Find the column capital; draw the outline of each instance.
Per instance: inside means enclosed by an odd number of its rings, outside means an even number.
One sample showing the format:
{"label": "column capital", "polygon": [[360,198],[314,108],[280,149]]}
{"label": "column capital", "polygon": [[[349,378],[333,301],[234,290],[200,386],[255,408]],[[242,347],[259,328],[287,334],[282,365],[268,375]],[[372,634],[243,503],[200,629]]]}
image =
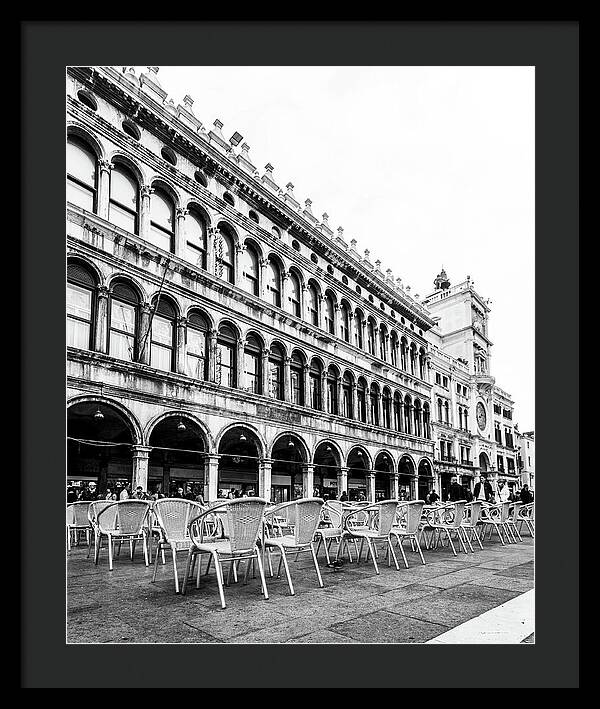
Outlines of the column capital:
{"label": "column capital", "polygon": [[177,326],[181,327],[181,326],[185,327],[188,323],[188,319],[187,318],[182,316],[178,316],[176,320]]}
{"label": "column capital", "polygon": [[140,193],[142,197],[151,197],[149,196],[155,192],[153,191],[155,191],[153,187],[149,185],[142,185],[140,189]]}
{"label": "column capital", "polygon": [[152,310],[152,306],[149,302],[145,302],[141,304],[140,309],[143,315],[149,315]]}
{"label": "column capital", "polygon": [[132,453],[136,457],[148,457],[149,453],[153,450],[153,446],[135,445],[135,444],[131,446]]}
{"label": "column capital", "polygon": [[108,298],[110,292],[108,287],[104,285],[102,285],[97,287],[97,297],[100,298]]}
{"label": "column capital", "polygon": [[184,218],[189,214],[189,210],[187,208],[179,207],[178,207],[176,211],[176,214],[177,218]]}
{"label": "column capital", "polygon": [[110,173],[114,166],[110,161],[106,160],[99,160],[98,163],[101,172],[105,172]]}

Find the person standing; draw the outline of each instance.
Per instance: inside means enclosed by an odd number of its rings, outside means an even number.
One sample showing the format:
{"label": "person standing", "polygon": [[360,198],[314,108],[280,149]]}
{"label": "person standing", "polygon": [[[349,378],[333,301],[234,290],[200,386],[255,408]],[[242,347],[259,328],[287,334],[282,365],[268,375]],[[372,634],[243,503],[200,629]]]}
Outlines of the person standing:
{"label": "person standing", "polygon": [[87,487],[84,488],[82,493],[79,499],[82,501],[96,501],[98,498],[97,486],[94,481],[89,482]]}
{"label": "person standing", "polygon": [[427,504],[435,504],[440,500],[439,496],[436,491],[432,489],[427,496],[426,499]]}
{"label": "person standing", "polygon": [[348,496],[346,491],[344,489],[341,494],[339,498],[339,501],[343,502],[347,502],[348,500]]}
{"label": "person standing", "polygon": [[521,490],[520,495],[520,499],[522,503],[527,504],[533,501],[533,496],[529,490],[528,485],[524,484]]}
{"label": "person standing", "polygon": [[108,501],[117,501],[117,495],[113,492],[112,492],[111,488],[107,488],[105,497],[104,499]]}
{"label": "person standing", "polygon": [[77,501],[78,499],[78,489],[75,485],[71,484],[67,489],[67,504],[69,504]]}
{"label": "person standing", "polygon": [[506,481],[499,481],[498,486],[498,499],[500,503],[504,502],[509,501],[509,496],[510,494],[509,489],[505,482]]}
{"label": "person standing", "polygon": [[131,495],[131,489],[130,491],[131,486],[129,482],[127,482],[124,486],[119,495],[119,500],[126,500],[130,499]]}
{"label": "person standing", "polygon": [[134,499],[145,500],[149,499],[149,498],[148,494],[144,491],[141,485],[137,485],[136,491],[133,496]]}
{"label": "person standing", "polygon": [[476,484],[474,490],[474,499],[478,501],[484,501],[491,502],[492,500],[493,493],[491,485],[487,480],[487,478],[484,474],[480,474],[480,480]]}
{"label": "person standing", "polygon": [[463,487],[458,483],[457,477],[452,477],[451,484],[449,490],[449,498],[451,502],[454,502],[465,499]]}

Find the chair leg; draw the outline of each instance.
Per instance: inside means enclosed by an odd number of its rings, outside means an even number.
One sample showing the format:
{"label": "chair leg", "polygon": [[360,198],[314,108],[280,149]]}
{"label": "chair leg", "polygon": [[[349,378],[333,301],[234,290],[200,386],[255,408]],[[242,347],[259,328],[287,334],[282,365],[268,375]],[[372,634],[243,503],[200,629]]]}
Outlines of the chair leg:
{"label": "chair leg", "polygon": [[[462,546],[465,553],[468,554],[468,550],[466,545],[465,544],[464,529],[458,526],[457,531],[457,535],[460,541]],[[471,552],[473,552],[474,551],[471,546]],[[468,544],[468,540],[467,538],[467,542]]]}
{"label": "chair leg", "polygon": [[405,567],[406,568],[408,569],[409,567],[407,560],[402,543],[403,539],[403,538],[398,535],[396,537],[398,545],[399,548],[402,556]]}
{"label": "chair leg", "polygon": [[146,534],[143,534],[142,540],[143,546],[145,565],[147,567],[148,567],[150,562],[151,562],[151,557],[149,558],[150,554],[149,553],[149,542],[148,538]]}
{"label": "chair leg", "polygon": [[[398,562],[392,546],[391,538],[388,535],[387,541],[389,552],[390,552],[395,564],[396,570],[399,570]],[[403,557],[404,555],[404,551],[402,549]],[[404,556],[405,563],[406,563],[406,558]],[[407,568],[408,568],[408,565],[406,564]]]}
{"label": "chair leg", "polygon": [[418,538],[415,534],[414,539],[417,550],[419,554],[423,565],[425,565],[426,562],[425,562],[420,543]]}
{"label": "chair leg", "polygon": [[373,552],[371,540],[367,537],[366,539],[368,546],[369,550],[370,550],[373,563],[375,568],[376,574],[379,574],[379,570],[377,564],[376,558]]}
{"label": "chair leg", "polygon": [[312,554],[314,564],[318,579],[319,583],[319,585],[322,589],[323,583],[319,567],[318,565],[317,556],[312,543],[310,545],[310,550]]}
{"label": "chair leg", "polygon": [[[198,556],[198,566],[196,578],[196,588],[199,589],[200,585],[201,570],[202,556],[199,552],[197,555],[195,554],[194,556]],[[212,558],[212,557],[209,553],[209,556],[207,564],[207,570],[210,565]]]}
{"label": "chair leg", "polygon": [[[326,540],[323,545],[324,547],[327,564],[330,566],[331,562],[329,554],[329,545],[331,544],[331,540]],[[319,546],[320,548],[322,536],[319,541]],[[317,556],[318,554],[318,547],[315,553]]]}
{"label": "chair leg", "polygon": [[[188,552],[186,563],[186,567],[184,576],[183,585],[181,589],[181,594],[185,595],[187,589],[187,585],[188,581],[191,564],[193,553],[191,547]],[[156,560],[156,565],[158,562],[158,549],[157,547]]]}
{"label": "chair leg", "polygon": [[266,601],[269,598],[266,583],[265,575],[260,551],[257,548],[256,553],[256,557],[259,569],[259,573],[261,578],[262,593]]}
{"label": "chair leg", "polygon": [[67,550],[70,551],[71,549],[71,531],[69,527],[67,527]]}
{"label": "chair leg", "polygon": [[88,548],[87,557],[85,558],[89,558],[91,553],[92,540],[95,534],[95,531],[92,535],[92,533],[89,534],[88,541]]}
{"label": "chair leg", "polygon": [[452,541],[450,531],[447,529],[443,530],[446,532],[447,537],[452,548],[453,554],[455,556],[457,556],[457,553],[454,545]]}
{"label": "chair leg", "polygon": [[174,546],[171,546],[173,564],[173,568],[175,584],[175,592],[179,594],[179,583],[177,566],[176,561],[176,550]]}
{"label": "chair leg", "polygon": [[223,573],[220,561],[215,552],[214,556],[216,572],[218,588],[220,597],[221,603],[222,608],[225,609],[226,607],[224,595],[223,580]]}
{"label": "chair leg", "polygon": [[159,551],[161,544],[159,541],[159,547],[157,548],[157,552],[155,555],[154,567],[151,582],[154,583],[156,578],[158,565],[159,557],[158,551]]}
{"label": "chair leg", "polygon": [[113,541],[110,534],[109,536],[108,534],[108,542],[109,564],[109,570],[113,571]]}
{"label": "chair leg", "polygon": [[[361,541],[360,548],[358,554],[357,564],[360,560],[362,555],[364,543],[364,537]],[[365,560],[368,560],[368,556],[367,559]]]}
{"label": "chair leg", "polygon": [[281,556],[280,565],[282,559],[286,574],[291,595],[295,595],[288,564],[285,551],[281,548]]}

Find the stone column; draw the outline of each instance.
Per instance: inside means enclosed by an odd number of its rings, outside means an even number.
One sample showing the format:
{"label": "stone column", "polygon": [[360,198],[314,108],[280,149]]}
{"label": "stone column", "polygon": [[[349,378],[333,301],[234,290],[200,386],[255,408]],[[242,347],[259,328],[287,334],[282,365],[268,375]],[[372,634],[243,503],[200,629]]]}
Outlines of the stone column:
{"label": "stone column", "polygon": [[311,407],[310,392],[310,386],[309,365],[305,364],[303,367],[303,387],[304,407]]}
{"label": "stone column", "polygon": [[343,415],[342,404],[342,375],[337,378],[336,388],[336,392],[337,402],[336,411],[337,415]]}
{"label": "stone column", "polygon": [[284,388],[284,401],[291,402],[292,398],[291,391],[291,361],[292,361],[290,357],[285,357],[284,362],[284,380],[283,384]]}
{"label": "stone column", "polygon": [[269,385],[269,359],[270,350],[265,348],[261,353],[261,378],[262,394],[265,396],[270,396]]}
{"label": "stone column", "polygon": [[259,459],[259,485],[258,496],[269,501],[271,500],[271,481],[272,461],[269,459]]}
{"label": "stone column", "polygon": [[151,447],[138,445],[134,445],[132,448],[132,489],[135,490],[138,485],[142,486],[143,490],[147,492],[148,478],[148,472],[149,454],[152,449]]}
{"label": "stone column", "polygon": [[317,296],[318,312],[318,327],[321,329],[325,329],[324,320],[325,300],[325,296],[322,294]]}
{"label": "stone column", "polygon": [[204,481],[205,487],[204,496],[205,502],[213,502],[217,500],[218,492],[218,466],[220,456],[215,454],[207,454],[204,459],[205,468],[204,471]]}
{"label": "stone column", "polygon": [[379,426],[383,426],[382,415],[382,407],[381,403],[382,399],[382,395],[379,391],[376,395],[375,405],[376,407],[376,420]]}
{"label": "stone column", "polygon": [[359,412],[358,401],[357,386],[355,382],[351,385],[351,398],[352,414],[351,418],[355,420],[359,420]]}
{"label": "stone column", "polygon": [[[411,499],[413,500],[417,500],[418,498],[418,474],[416,474],[412,476],[411,483]],[[441,491],[440,494],[439,492],[441,500]]]}
{"label": "stone column", "polygon": [[289,272],[282,269],[281,274],[281,291],[280,295],[281,301],[280,306],[285,312],[289,312],[288,294],[288,290]]}
{"label": "stone column", "polygon": [[[239,263],[240,255],[246,248],[243,244],[239,244],[235,244],[233,258],[234,256],[234,285],[241,285],[241,277]],[[259,273],[259,277],[262,282],[262,274]],[[261,285],[259,282],[259,292],[260,294]]]}
{"label": "stone column", "polygon": [[398,495],[399,475],[396,473],[392,473],[389,478],[390,486],[390,499],[398,499]]}
{"label": "stone column", "polygon": [[185,258],[186,240],[186,217],[189,213],[188,209],[179,207],[176,212],[176,225],[174,241],[174,251],[175,255],[181,258]]}
{"label": "stone column", "polygon": [[344,492],[348,493],[348,467],[340,467],[338,470],[337,478],[338,496]]}
{"label": "stone column", "polygon": [[367,485],[367,499],[371,502],[375,502],[375,472],[370,471],[365,474]]}
{"label": "stone column", "polygon": [[97,352],[106,353],[107,349],[108,312],[108,303],[109,291],[106,286],[100,286],[97,290],[97,306],[95,327],[94,348]]}
{"label": "stone column", "polygon": [[106,160],[100,160],[98,164],[99,170],[98,199],[98,216],[104,219],[108,220],[109,216],[110,182],[110,172],[113,167],[112,163]]}
{"label": "stone column", "polygon": [[211,329],[207,334],[207,351],[206,355],[208,359],[207,373],[208,381],[212,382],[216,382],[216,362],[217,340],[217,330]]}
{"label": "stone column", "polygon": [[150,185],[143,185],[140,190],[141,203],[140,212],[140,222],[139,237],[147,241],[149,240],[150,226],[150,202],[151,194],[155,191]]}
{"label": "stone column", "polygon": [[244,340],[239,339],[236,344],[236,378],[235,387],[240,389],[244,389],[247,385],[244,374]]}
{"label": "stone column", "polygon": [[216,274],[216,243],[219,238],[219,230],[215,227],[210,227],[207,234],[206,245],[207,250],[206,257],[206,269],[208,273]]}
{"label": "stone column", "polygon": [[325,368],[321,374],[320,380],[321,394],[320,410],[327,412],[327,373]]}
{"label": "stone column", "polygon": [[268,267],[269,261],[266,257],[259,260],[259,273],[257,274],[259,278],[259,282],[258,297],[267,303],[271,304],[272,299],[267,289],[267,284],[265,276],[267,265]]}
{"label": "stone column", "polygon": [[150,322],[151,305],[148,303],[143,303],[140,308],[140,324],[139,347],[139,361],[143,364],[150,364],[150,343],[151,339]]}
{"label": "stone column", "polygon": [[187,319],[182,317],[177,317],[177,324],[176,355],[176,365],[175,369],[178,374],[186,374],[186,366],[187,348],[186,337]]}
{"label": "stone column", "polygon": [[314,464],[304,464],[302,467],[303,491],[303,497],[313,497],[314,493]]}

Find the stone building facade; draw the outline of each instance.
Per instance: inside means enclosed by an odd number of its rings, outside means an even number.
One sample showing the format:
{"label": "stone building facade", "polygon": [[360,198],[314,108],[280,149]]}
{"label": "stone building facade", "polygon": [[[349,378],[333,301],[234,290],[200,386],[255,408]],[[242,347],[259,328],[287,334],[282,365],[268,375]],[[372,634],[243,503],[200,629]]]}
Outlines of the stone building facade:
{"label": "stone building facade", "polygon": [[[346,490],[350,499],[424,496],[430,488],[444,489],[447,475],[457,472],[469,487],[480,467],[490,470],[499,455],[493,435],[491,408],[497,396],[508,408],[512,403],[489,376],[489,347],[484,327],[489,309],[468,281],[457,288],[436,281],[436,291],[422,303],[366,252],[358,254],[355,240],[346,241],[342,227],[332,230],[326,214],[316,218],[309,199],[300,205],[291,182],[281,189],[270,163],[261,174],[251,162],[250,149],[237,132],[226,140],[219,119],[208,129],[195,117],[190,96],[176,106],[161,86],[154,66],[138,76],[133,68],[73,67],[67,71],[67,396],[68,480],[96,480],[102,490],[124,480],[169,494],[176,486],[211,501],[233,489],[280,501],[315,494],[332,497]],[[456,334],[454,301],[472,319]],[[485,428],[478,425],[477,410],[481,402],[489,413]],[[508,460],[507,443],[501,453]]]}

